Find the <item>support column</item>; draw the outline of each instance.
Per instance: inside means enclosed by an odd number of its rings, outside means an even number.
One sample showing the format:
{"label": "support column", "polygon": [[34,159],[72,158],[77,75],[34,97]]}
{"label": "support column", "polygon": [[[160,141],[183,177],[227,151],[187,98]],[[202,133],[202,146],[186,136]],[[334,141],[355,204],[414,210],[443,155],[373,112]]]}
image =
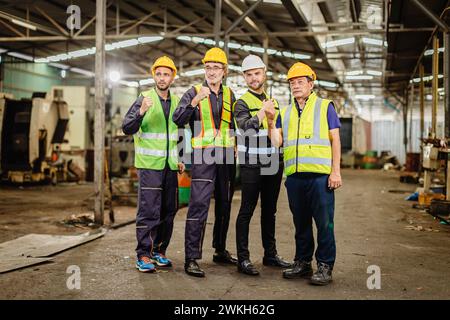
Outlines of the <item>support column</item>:
{"label": "support column", "polygon": [[432,84],[432,124],[431,122],[432,131],[431,129],[432,137],[435,138],[436,136],[437,110],[438,104],[438,85],[439,63],[439,55],[438,51],[439,47],[439,40],[436,34],[433,38],[433,49],[432,72],[432,77],[433,75]]}
{"label": "support column", "polygon": [[220,37],[221,27],[221,16],[222,4],[222,0],[215,0],[215,14],[214,27],[215,41],[215,45],[218,46],[219,46]]}
{"label": "support column", "polygon": [[95,109],[94,132],[94,175],[95,197],[94,216],[96,224],[103,225],[104,221],[104,189],[105,185],[104,174],[105,148],[104,144],[105,130],[105,94],[104,90],[105,66],[105,44],[106,0],[96,0],[96,43],[95,66]]}
{"label": "support column", "polygon": [[444,77],[444,88],[445,96],[444,111],[445,127],[444,136],[450,139],[450,114],[449,110],[450,106],[450,32],[445,32],[444,35],[444,73],[443,71]]}
{"label": "support column", "polygon": [[[420,86],[420,134],[420,139],[424,138],[424,133],[425,129],[424,124],[424,83],[423,79],[424,75],[424,68],[423,64],[420,64],[419,68]],[[421,147],[423,144],[423,142],[421,142]]]}

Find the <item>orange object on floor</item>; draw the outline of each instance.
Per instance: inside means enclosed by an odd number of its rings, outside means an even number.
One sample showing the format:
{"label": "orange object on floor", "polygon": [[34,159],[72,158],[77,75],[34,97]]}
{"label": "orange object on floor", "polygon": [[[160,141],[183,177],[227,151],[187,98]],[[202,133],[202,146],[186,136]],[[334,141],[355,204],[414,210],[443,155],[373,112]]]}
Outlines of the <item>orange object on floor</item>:
{"label": "orange object on floor", "polygon": [[436,199],[441,200],[445,200],[445,195],[441,193],[420,193],[418,199],[419,205],[428,205],[428,207],[431,203],[431,200]]}
{"label": "orange object on floor", "polygon": [[191,185],[191,178],[187,172],[183,172],[182,174],[178,174],[178,186],[180,187],[184,187],[189,188]]}

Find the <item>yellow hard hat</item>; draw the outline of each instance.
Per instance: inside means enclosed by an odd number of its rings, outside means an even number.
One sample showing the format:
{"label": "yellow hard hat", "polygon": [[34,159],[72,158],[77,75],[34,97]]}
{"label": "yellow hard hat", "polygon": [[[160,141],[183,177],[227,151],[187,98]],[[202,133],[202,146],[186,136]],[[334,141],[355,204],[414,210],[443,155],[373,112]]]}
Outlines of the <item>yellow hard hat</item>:
{"label": "yellow hard hat", "polygon": [[206,62],[217,62],[227,65],[227,58],[225,53],[222,49],[215,47],[213,47],[207,51],[202,61],[205,65]]}
{"label": "yellow hard hat", "polygon": [[287,76],[287,80],[289,80],[296,77],[300,77],[305,76],[310,77],[313,81],[317,78],[315,73],[310,66],[300,62],[298,62],[291,66],[291,67],[288,71]]}
{"label": "yellow hard hat", "polygon": [[156,68],[159,67],[166,67],[172,69],[173,73],[174,78],[175,77],[177,73],[177,70],[174,63],[172,59],[167,56],[162,56],[155,61],[151,68],[153,77],[154,77]]}

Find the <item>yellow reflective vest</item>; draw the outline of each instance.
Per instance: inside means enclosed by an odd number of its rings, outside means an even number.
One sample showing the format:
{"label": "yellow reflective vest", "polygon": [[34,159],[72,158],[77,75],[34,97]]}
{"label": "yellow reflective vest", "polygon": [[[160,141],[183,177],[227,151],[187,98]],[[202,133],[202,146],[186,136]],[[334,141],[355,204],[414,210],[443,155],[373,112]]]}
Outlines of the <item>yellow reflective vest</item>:
{"label": "yellow reflective vest", "polygon": [[281,110],[281,116],[283,135],[284,169],[287,176],[297,172],[306,172],[327,174],[331,174],[332,157],[332,153],[327,116],[328,106],[333,101],[325,99],[319,98],[315,93],[311,93],[302,112],[300,118],[293,97],[291,105]]}
{"label": "yellow reflective vest", "polygon": [[178,127],[172,120],[172,115],[178,104],[179,98],[171,93],[170,97],[171,101],[169,117],[166,122],[163,108],[155,88],[141,93],[142,96],[151,98],[153,102],[153,106],[147,111],[142,121],[139,131],[134,135],[135,151],[135,168],[159,170],[165,169],[166,159],[171,170],[177,170],[178,156],[177,150],[178,134]]}
{"label": "yellow reflective vest", "polygon": [[[230,130],[230,125],[232,120],[231,105],[232,94],[230,88],[226,86],[222,86],[223,93],[221,118],[219,128],[216,128],[214,121],[211,103],[209,97],[200,101],[199,108],[202,128],[200,134],[192,138],[192,148],[222,147],[234,147],[235,143],[235,139]],[[202,84],[195,85],[194,87],[197,94],[201,90]]]}
{"label": "yellow reflective vest", "polygon": [[[257,155],[261,154],[265,155],[270,154],[277,152],[277,149],[274,147],[269,147],[270,143],[270,140],[268,140],[264,147],[245,145],[249,143],[248,139],[237,139],[238,145],[238,151],[246,152],[250,155]],[[252,117],[254,116],[261,110],[263,102],[251,92],[247,91],[238,99],[245,102],[247,106]],[[263,139],[263,138],[268,139],[268,122],[266,116],[262,122],[261,126],[257,134],[255,134],[258,138]],[[279,112],[279,106],[277,100],[273,99],[275,107],[275,119],[277,119]],[[239,130],[237,123],[235,124],[237,136],[244,136],[247,134],[240,129]],[[268,99],[270,98],[264,91],[264,96]],[[237,102],[237,100],[232,108],[234,113],[234,108]],[[257,140],[257,144],[261,140]]]}

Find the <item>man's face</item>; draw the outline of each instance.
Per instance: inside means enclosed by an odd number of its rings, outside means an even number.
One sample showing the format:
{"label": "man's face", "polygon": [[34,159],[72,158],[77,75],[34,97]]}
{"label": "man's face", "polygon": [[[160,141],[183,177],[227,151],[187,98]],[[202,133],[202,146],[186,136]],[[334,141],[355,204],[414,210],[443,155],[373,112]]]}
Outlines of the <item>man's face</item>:
{"label": "man's face", "polygon": [[289,83],[292,94],[296,99],[306,99],[310,94],[313,88],[314,84],[313,80],[312,82],[308,77],[297,77],[289,80]]}
{"label": "man's face", "polygon": [[244,72],[244,78],[248,87],[254,91],[258,90],[264,85],[266,78],[265,72],[263,68],[257,68],[259,69],[254,69],[248,70]]}
{"label": "man's face", "polygon": [[169,68],[165,67],[159,67],[155,69],[155,73],[154,78],[156,85],[159,90],[164,91],[168,89],[171,84],[172,84],[174,79],[173,74],[173,70]]}
{"label": "man's face", "polygon": [[207,83],[210,84],[214,85],[222,82],[225,72],[224,65],[220,63],[211,62],[207,62],[204,67],[205,69],[205,75]]}

